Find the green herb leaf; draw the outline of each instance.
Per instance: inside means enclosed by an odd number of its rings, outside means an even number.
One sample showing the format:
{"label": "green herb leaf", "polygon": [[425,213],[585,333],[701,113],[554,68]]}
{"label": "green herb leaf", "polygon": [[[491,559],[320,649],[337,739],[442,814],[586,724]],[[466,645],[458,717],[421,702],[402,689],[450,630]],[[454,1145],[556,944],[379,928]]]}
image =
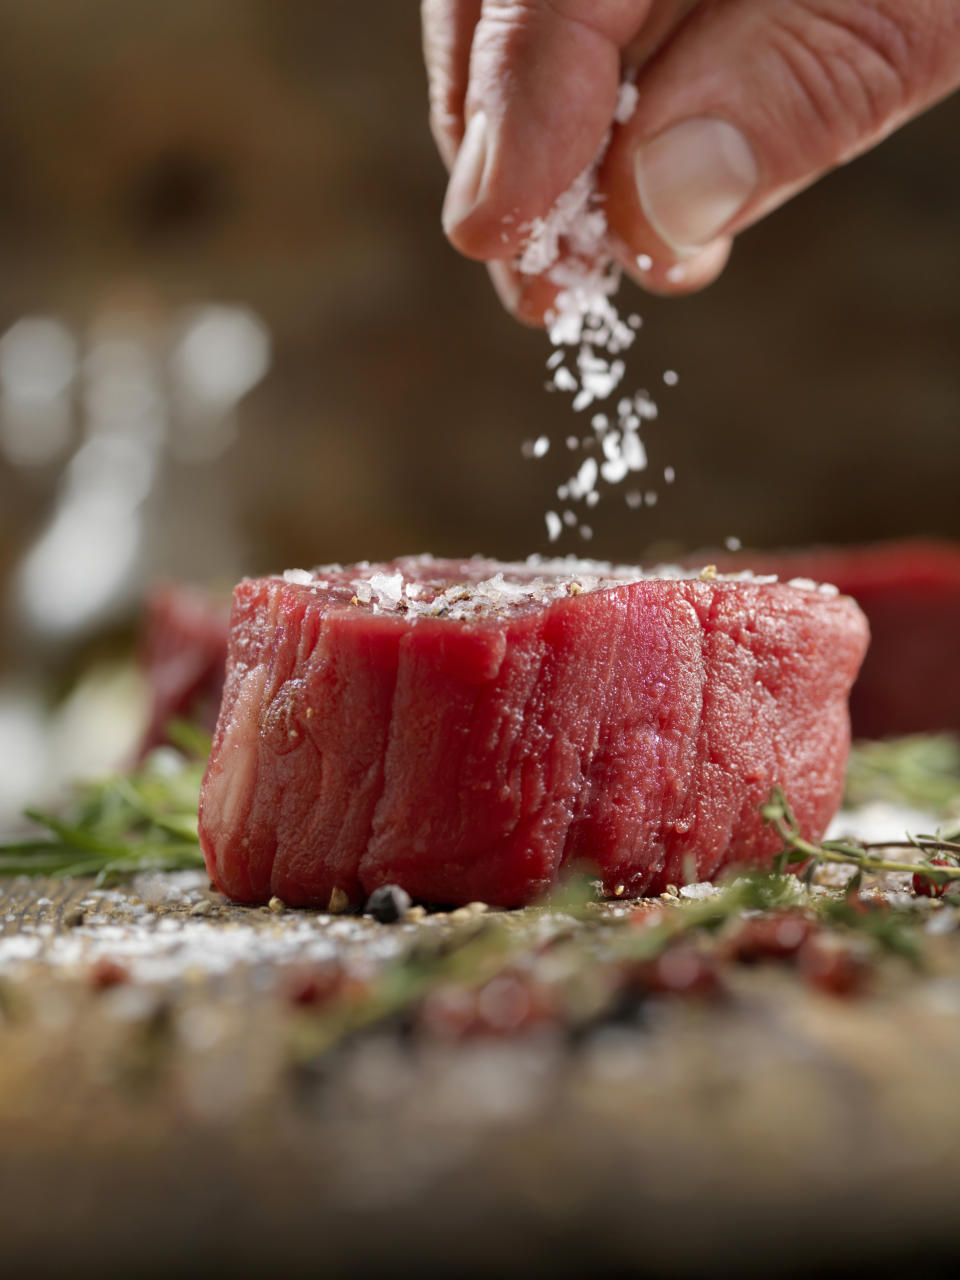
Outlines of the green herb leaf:
{"label": "green herb leaf", "polygon": [[851,751],[847,773],[845,804],[854,807],[875,800],[898,802],[930,812],[940,813],[960,800],[960,739],[950,734],[908,736],[889,740],[855,743]]}
{"label": "green herb leaf", "polygon": [[191,726],[182,741],[190,754],[167,747],[156,750],[132,773],[79,785],[61,814],[29,810],[24,816],[49,833],[49,838],[23,837],[0,843],[0,876],[39,875],[50,877],[95,876],[100,883],[145,870],[170,871],[204,867],[197,831],[197,810],[201,779],[210,742]]}

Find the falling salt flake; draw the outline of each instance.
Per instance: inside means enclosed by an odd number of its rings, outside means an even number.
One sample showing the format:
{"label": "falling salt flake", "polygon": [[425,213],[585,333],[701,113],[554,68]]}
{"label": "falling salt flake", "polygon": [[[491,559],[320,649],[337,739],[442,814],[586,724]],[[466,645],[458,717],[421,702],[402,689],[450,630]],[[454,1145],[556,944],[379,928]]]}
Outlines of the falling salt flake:
{"label": "falling salt flake", "polygon": [[593,530],[589,525],[581,524],[579,528],[579,531],[581,538],[587,541],[591,540],[593,536]]}
{"label": "falling salt flake", "polygon": [[614,484],[620,483],[629,472],[629,468],[625,460],[621,456],[613,459],[608,459],[601,464],[600,470],[602,477],[607,483]]}
{"label": "falling salt flake", "polygon": [[620,457],[621,452],[620,443],[620,433],[616,431],[611,431],[602,438],[601,445],[604,456],[607,460],[614,460]]}
{"label": "falling salt flake", "polygon": [[532,451],[533,457],[538,458],[545,456],[550,447],[550,442],[547,436],[541,434],[533,443]]}
{"label": "falling salt flake", "polygon": [[553,542],[557,540],[561,534],[563,526],[560,518],[554,511],[547,511],[545,514],[545,519],[549,540]]}
{"label": "falling salt flake", "polygon": [[679,378],[678,373],[670,368],[663,373],[663,380],[666,385],[670,387],[674,387],[678,384]]}
{"label": "falling salt flake", "polygon": [[578,470],[576,477],[569,482],[570,494],[576,498],[581,497],[594,488],[596,484],[599,470],[597,461],[592,458],[586,458]]}
{"label": "falling salt flake", "polygon": [[731,535],[725,538],[725,545],[726,549],[732,552],[738,551],[743,547],[740,538]]}
{"label": "falling salt flake", "polygon": [[623,457],[630,471],[641,471],[646,469],[647,463],[646,451],[642,442],[635,434],[629,432],[624,434],[623,441]]}
{"label": "falling salt flake", "polygon": [[683,283],[687,277],[687,271],[685,266],[680,263],[676,263],[669,268],[666,273],[666,279],[671,283],[676,284]]}
{"label": "falling salt flake", "polygon": [[288,583],[302,585],[309,585],[313,583],[313,575],[308,571],[301,569],[294,568],[285,570],[283,574],[284,581]]}
{"label": "falling salt flake", "polygon": [[667,484],[672,484],[675,479],[675,469],[671,466],[667,465],[664,469],[663,475],[664,479]]}
{"label": "falling salt flake", "polygon": [[562,514],[563,523],[568,527],[572,527],[577,524],[577,518],[575,514],[572,510],[567,509]]}
{"label": "falling salt flake", "polygon": [[635,111],[639,95],[638,87],[633,83],[625,80],[620,86],[614,117],[617,123],[623,124],[627,122]]}
{"label": "falling salt flake", "polygon": [[[611,137],[607,134],[593,162],[582,171],[545,216],[518,228],[525,240],[517,265],[521,273],[545,276],[555,288],[553,308],[546,316],[548,333],[553,349],[546,360],[549,390],[570,394],[572,411],[579,413],[611,400],[626,376],[624,353],[631,347],[641,326],[640,315],[622,316],[614,301],[623,271],[610,254],[605,207],[597,186],[597,174]],[[593,412],[591,420],[592,433],[566,436],[569,451],[603,449],[603,459],[587,457],[572,477],[556,489],[559,504],[585,502],[596,506],[598,479],[612,485],[647,467],[647,453],[638,433],[644,424],[657,419],[657,405],[646,390],[620,398],[616,414]],[[632,78],[628,74],[617,98],[616,123],[625,123],[635,110],[639,96]],[[565,520],[554,512],[545,516],[551,540],[563,530]],[[541,457],[546,450],[537,439],[523,445],[524,456]],[[639,270],[650,271],[654,265],[651,256],[643,253],[636,259]],[[639,491],[631,505],[653,505]],[[666,385],[675,385],[676,375],[670,370],[665,376]],[[579,527],[582,538],[593,536],[586,525]]]}
{"label": "falling salt flake", "polygon": [[634,490],[626,492],[625,499],[627,506],[633,509],[637,509],[643,505],[643,496],[641,492]]}
{"label": "falling salt flake", "polygon": [[651,507],[657,504],[658,496],[655,491],[651,490],[644,493],[644,501],[647,506]]}

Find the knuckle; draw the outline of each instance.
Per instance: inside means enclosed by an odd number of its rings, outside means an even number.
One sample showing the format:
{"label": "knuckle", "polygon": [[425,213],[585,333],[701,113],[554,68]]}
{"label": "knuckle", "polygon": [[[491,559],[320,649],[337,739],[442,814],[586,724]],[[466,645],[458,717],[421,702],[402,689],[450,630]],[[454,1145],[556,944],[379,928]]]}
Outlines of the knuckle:
{"label": "knuckle", "polygon": [[892,7],[866,0],[805,0],[781,7],[771,29],[770,42],[784,72],[799,90],[810,125],[823,133],[840,161],[853,157],[868,144],[879,139],[908,112],[918,93],[918,66],[922,66],[911,22],[895,15]]}

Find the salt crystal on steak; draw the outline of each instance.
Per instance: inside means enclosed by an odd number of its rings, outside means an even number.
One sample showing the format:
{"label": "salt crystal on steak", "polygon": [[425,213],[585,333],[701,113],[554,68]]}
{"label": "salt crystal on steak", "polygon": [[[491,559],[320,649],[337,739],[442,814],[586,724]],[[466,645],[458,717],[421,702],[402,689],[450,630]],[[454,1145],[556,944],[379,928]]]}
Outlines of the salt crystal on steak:
{"label": "salt crystal on steak", "polygon": [[201,798],[200,833],[210,877],[234,900],[325,907],[336,888],[358,906],[379,886],[395,883],[417,900],[451,905],[480,900],[506,907],[528,903],[551,888],[565,868],[589,865],[611,892],[652,893],[690,878],[711,879],[728,863],[768,863],[780,844],[758,813],[775,783],[784,787],[805,835],[819,839],[839,802],[849,738],[847,696],[867,646],[867,624],[853,601],[779,583],[639,570],[574,559],[507,564],[487,560],[443,561],[423,557],[379,566],[324,567],[324,588],[276,577],[241,582],[234,594],[227,685]]}

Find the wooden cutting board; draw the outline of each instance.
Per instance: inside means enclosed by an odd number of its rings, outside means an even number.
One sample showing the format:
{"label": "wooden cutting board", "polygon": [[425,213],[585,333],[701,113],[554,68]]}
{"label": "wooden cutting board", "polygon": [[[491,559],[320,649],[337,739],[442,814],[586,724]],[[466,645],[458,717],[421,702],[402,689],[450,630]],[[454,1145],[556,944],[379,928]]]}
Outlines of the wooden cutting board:
{"label": "wooden cutting board", "polygon": [[[552,1033],[466,1044],[425,1043],[390,1031],[374,1032],[324,1057],[309,1050],[311,1012],[290,1002],[290,981],[318,956],[337,955],[375,967],[451,925],[447,916],[393,927],[306,913],[230,907],[196,881],[141,880],[97,899],[89,882],[13,881],[0,886],[0,1258],[38,1271],[122,1261],[124,1275],[151,1274],[177,1266],[341,1272],[415,1262],[421,1272],[495,1267],[502,1272],[641,1266],[648,1271],[784,1274],[827,1263],[893,1268],[901,1258],[932,1258],[953,1239],[955,1194],[960,1184],[960,943],[952,930],[930,939],[931,970],[921,975],[890,959],[862,998],[842,1001],[816,993],[776,966],[736,969],[728,1000],[711,1006],[676,1000],[654,1003],[642,1025],[608,1027],[583,1041]],[[125,972],[125,982],[104,977],[105,958]]]}

